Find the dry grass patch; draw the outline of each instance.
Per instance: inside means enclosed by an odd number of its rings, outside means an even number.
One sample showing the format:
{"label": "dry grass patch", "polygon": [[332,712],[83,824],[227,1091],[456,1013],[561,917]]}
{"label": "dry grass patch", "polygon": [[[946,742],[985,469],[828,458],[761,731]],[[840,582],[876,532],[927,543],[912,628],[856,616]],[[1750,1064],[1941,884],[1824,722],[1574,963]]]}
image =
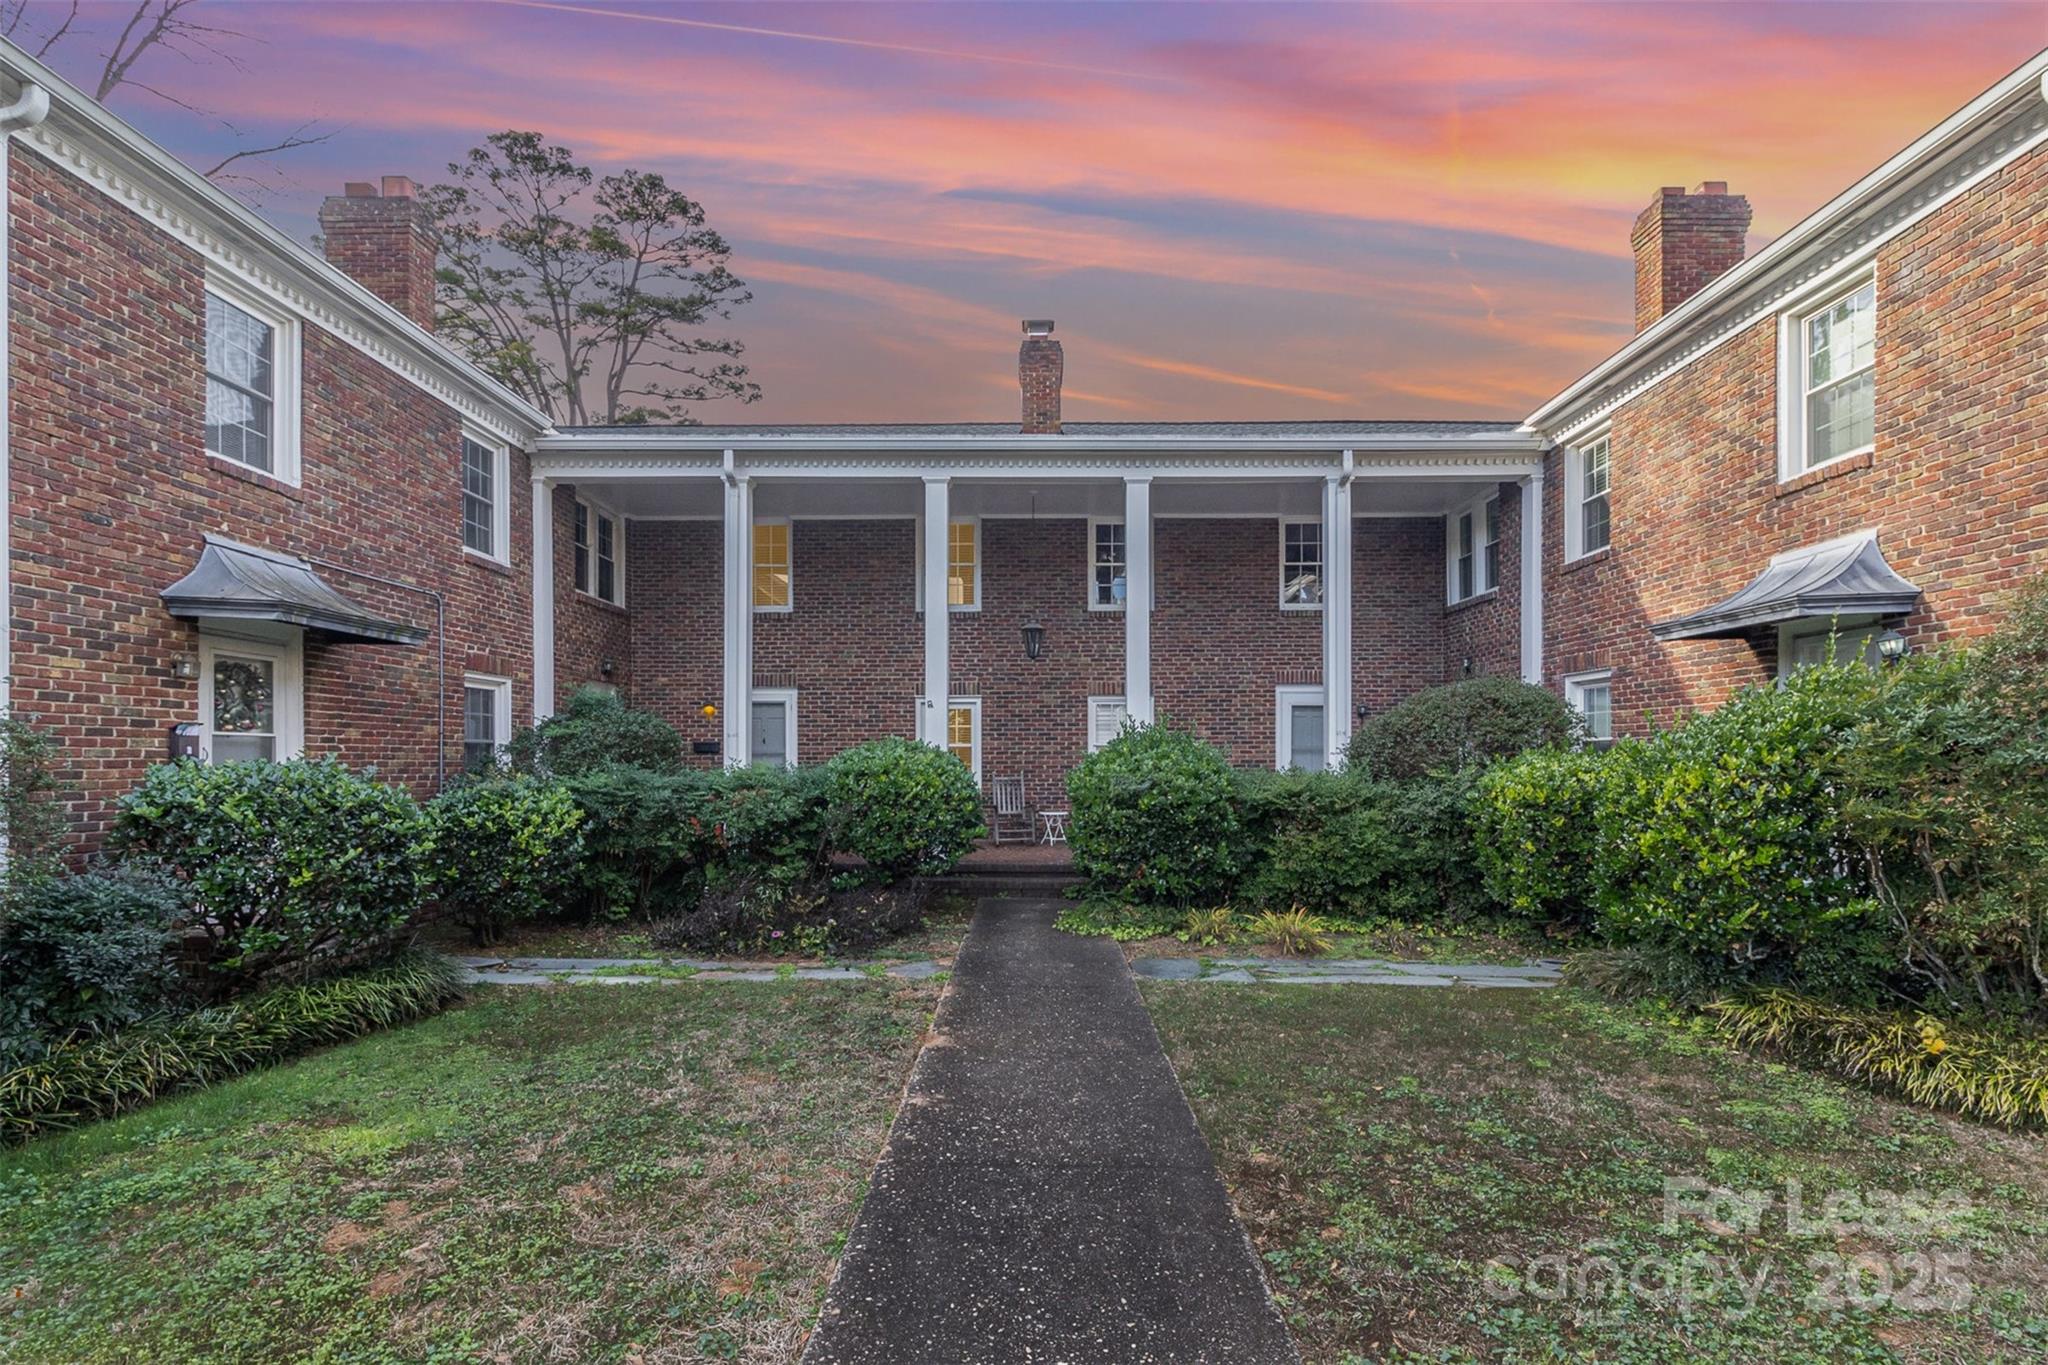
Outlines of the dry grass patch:
{"label": "dry grass patch", "polygon": [[935,983],[857,982],[486,990],[467,1008],[0,1157],[0,1306],[0,1359],[23,1362],[596,1362],[793,1361],[813,1320],[939,989]]}

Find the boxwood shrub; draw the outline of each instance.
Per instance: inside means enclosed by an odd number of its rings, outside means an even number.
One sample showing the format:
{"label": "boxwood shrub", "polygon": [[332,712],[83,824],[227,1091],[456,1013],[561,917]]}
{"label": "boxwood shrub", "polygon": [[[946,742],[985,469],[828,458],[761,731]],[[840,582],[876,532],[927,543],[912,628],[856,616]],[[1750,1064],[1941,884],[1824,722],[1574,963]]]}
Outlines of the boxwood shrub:
{"label": "boxwood shrub", "polygon": [[913,875],[939,875],[951,869],[984,831],[979,790],[967,768],[945,750],[896,737],[862,744],[838,753],[826,766],[833,848],[860,857],[875,874],[889,881]]}
{"label": "boxwood shrub", "polygon": [[1117,739],[1085,758],[1068,776],[1071,816],[1069,836],[1077,871],[1098,885],[1142,901],[1182,906],[1216,902],[1226,896],[1238,873],[1241,839],[1232,771],[1221,750],[1164,720],[1154,725],[1128,727]]}
{"label": "boxwood shrub", "polygon": [[421,902],[426,823],[411,795],[351,771],[334,759],[204,764],[188,760],[151,768],[138,788],[121,799],[111,842],[120,852],[152,858],[183,879],[209,946],[204,965],[205,985],[217,994],[235,993],[268,976],[299,977],[389,948]]}

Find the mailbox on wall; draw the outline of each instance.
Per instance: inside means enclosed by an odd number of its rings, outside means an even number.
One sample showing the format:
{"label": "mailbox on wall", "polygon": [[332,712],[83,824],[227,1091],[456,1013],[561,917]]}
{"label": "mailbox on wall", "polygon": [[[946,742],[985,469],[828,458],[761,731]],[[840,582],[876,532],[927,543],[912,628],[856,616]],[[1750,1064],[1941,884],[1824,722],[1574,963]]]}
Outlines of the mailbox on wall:
{"label": "mailbox on wall", "polygon": [[203,758],[201,727],[195,722],[185,722],[172,725],[169,731],[169,755],[171,759],[186,758]]}

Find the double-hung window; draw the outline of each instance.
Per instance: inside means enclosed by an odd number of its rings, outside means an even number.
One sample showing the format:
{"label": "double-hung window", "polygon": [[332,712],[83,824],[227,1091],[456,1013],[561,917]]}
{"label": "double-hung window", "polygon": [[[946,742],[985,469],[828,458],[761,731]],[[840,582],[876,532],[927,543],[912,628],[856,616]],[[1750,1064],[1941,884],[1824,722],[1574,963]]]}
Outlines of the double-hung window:
{"label": "double-hung window", "polygon": [[1574,559],[1606,549],[1611,544],[1611,434],[1603,432],[1567,449],[1565,500],[1566,560]]}
{"label": "double-hung window", "polygon": [[1499,586],[1499,498],[1494,496],[1473,504],[1451,518],[1449,527],[1448,600],[1454,604],[1493,590]]}
{"label": "double-hung window", "polygon": [[[981,698],[974,696],[955,696],[948,699],[946,715],[944,748],[966,767],[978,786],[981,780]],[[919,715],[923,712],[926,699],[920,695],[916,704]]]}
{"label": "double-hung window", "polygon": [[575,581],[578,590],[615,605],[623,605],[623,533],[619,518],[603,509],[579,501],[574,505],[572,529]]}
{"label": "double-hung window", "polygon": [[1568,676],[1563,679],[1566,700],[1582,719],[1586,739],[1591,743],[1604,744],[1613,740],[1612,696],[1612,675],[1610,671],[1601,670]]}
{"label": "double-hung window", "polygon": [[461,438],[462,496],[462,530],[465,549],[503,562],[509,540],[506,449],[465,432]]}
{"label": "double-hung window", "polygon": [[504,747],[511,738],[511,680],[480,675],[466,675],[464,680],[463,743],[463,763],[465,772],[477,772],[501,762]]}
{"label": "double-hung window", "polygon": [[297,419],[298,337],[296,322],[240,289],[209,285],[205,295],[205,441],[209,454],[293,483],[298,479]]}
{"label": "double-hung window", "polygon": [[[980,610],[982,541],[979,518],[950,520],[947,533],[947,600],[949,610],[956,612],[975,612]],[[914,600],[918,611],[923,611],[925,594],[924,573],[926,546],[920,522],[916,539]]]}
{"label": "double-hung window", "polygon": [[1789,379],[1799,406],[1790,414],[1789,447],[1782,474],[1787,478],[1874,447],[1875,281],[1868,281],[1797,318],[1796,335],[1787,338],[1791,373],[1780,378]]}
{"label": "double-hung window", "polygon": [[752,606],[757,611],[785,612],[793,609],[792,548],[792,524],[785,520],[772,521],[757,521],[753,529]]}
{"label": "double-hung window", "polygon": [[1120,610],[1125,606],[1128,568],[1126,529],[1125,523],[1118,520],[1094,520],[1089,523],[1090,553],[1090,571],[1089,606],[1091,610]]}
{"label": "double-hung window", "polygon": [[1319,608],[1323,601],[1323,526],[1319,520],[1282,520],[1280,528],[1280,604],[1283,609],[1306,610]]}

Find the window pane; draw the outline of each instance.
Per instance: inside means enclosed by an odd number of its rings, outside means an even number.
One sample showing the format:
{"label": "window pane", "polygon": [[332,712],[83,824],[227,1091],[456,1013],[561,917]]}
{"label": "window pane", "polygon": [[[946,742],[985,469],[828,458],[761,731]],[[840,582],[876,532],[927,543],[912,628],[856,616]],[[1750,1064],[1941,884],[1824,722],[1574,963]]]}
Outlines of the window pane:
{"label": "window pane", "polygon": [[972,772],[974,766],[973,741],[973,709],[969,707],[953,707],[948,709],[947,724],[947,750]]}
{"label": "window pane", "polygon": [[234,388],[209,376],[207,390],[206,437],[207,449],[215,454],[267,471],[271,466],[269,431],[273,406],[269,400]]}
{"label": "window pane", "polygon": [[754,528],[754,543],[753,606],[781,608],[791,606],[790,555],[790,527],[785,524],[761,524]]}
{"label": "window pane", "polygon": [[1099,749],[1117,738],[1125,724],[1128,714],[1127,703],[1121,698],[1109,699],[1105,698],[1092,703],[1090,722],[1090,751]]}
{"label": "window pane", "polygon": [[972,523],[954,523],[949,526],[948,599],[950,606],[974,606],[976,585],[976,529]]}
{"label": "window pane", "polygon": [[597,545],[596,571],[597,575],[597,595],[610,603],[618,600],[616,577],[616,522],[611,518],[600,514],[596,519]]}
{"label": "window pane", "polygon": [[573,510],[574,581],[577,589],[587,592],[592,590],[590,574],[590,542],[589,511],[582,503],[576,503]]}
{"label": "window pane", "polygon": [[1613,738],[1611,706],[1611,683],[1586,684],[1579,689],[1579,708],[1585,717],[1588,733],[1592,738],[1605,740]]}
{"label": "window pane", "polygon": [[1094,527],[1092,591],[1094,604],[1101,606],[1117,606],[1124,601],[1127,568],[1124,525],[1120,523],[1101,523]]}
{"label": "window pane", "polygon": [[1283,522],[1283,559],[1282,602],[1286,604],[1317,604],[1323,601],[1322,577],[1322,525],[1318,522]]}
{"label": "window pane", "polygon": [[1325,742],[1324,709],[1320,704],[1292,706],[1290,718],[1290,766],[1306,771],[1321,771],[1326,761]]}
{"label": "window pane", "polygon": [[465,547],[485,553],[495,553],[495,451],[466,437],[462,441],[463,483],[463,533]]}
{"label": "window pane", "polygon": [[272,660],[216,656],[212,674],[211,758],[216,762],[272,758],[275,752],[275,672]]}
{"label": "window pane", "polygon": [[1609,497],[1603,494],[1582,504],[1581,549],[1588,553],[1608,546],[1610,535]]}
{"label": "window pane", "polygon": [[1808,465],[1817,465],[1872,445],[1874,438],[1874,371],[1867,370],[1840,383],[1811,394],[1808,399],[1809,422]]}
{"label": "window pane", "polygon": [[464,694],[463,762],[465,770],[472,771],[495,762],[499,748],[497,692],[494,688],[466,687]]}
{"label": "window pane", "polygon": [[206,435],[208,451],[266,471],[271,468],[271,429],[274,389],[274,331],[267,323],[208,293],[206,323]]}

